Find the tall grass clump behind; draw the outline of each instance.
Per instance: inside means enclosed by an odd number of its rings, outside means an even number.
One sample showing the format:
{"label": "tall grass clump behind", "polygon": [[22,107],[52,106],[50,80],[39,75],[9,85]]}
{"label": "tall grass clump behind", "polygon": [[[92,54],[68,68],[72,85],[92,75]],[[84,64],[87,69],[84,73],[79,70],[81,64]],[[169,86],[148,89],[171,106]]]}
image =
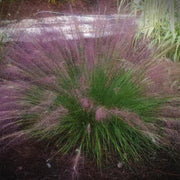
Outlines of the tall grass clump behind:
{"label": "tall grass clump behind", "polygon": [[156,47],[161,50],[161,53],[174,60],[175,61],[179,61],[180,59],[180,4],[179,0],[148,0],[138,1],[134,0],[132,3],[132,7],[134,7],[134,12],[138,12],[139,11],[141,13],[140,18],[139,29],[138,36],[142,37],[143,36],[151,39],[151,45]]}
{"label": "tall grass clump behind", "polygon": [[[46,33],[35,41],[26,43],[20,42],[9,47],[9,52],[6,58],[7,63],[4,67],[3,77],[4,81],[1,85],[0,91],[2,95],[0,108],[1,118],[2,136],[1,140],[5,140],[11,138],[14,140],[22,136],[28,137],[38,141],[44,141],[48,144],[55,147],[58,152],[64,155],[78,151],[75,161],[75,167],[80,157],[86,157],[95,160],[100,167],[110,161],[112,157],[117,157],[126,164],[143,160],[147,160],[151,154],[159,149],[161,139],[156,122],[156,112],[162,101],[156,97],[152,97],[146,93],[146,76],[138,70],[129,68],[120,57],[122,57],[121,50],[125,44],[120,44],[125,36],[117,34],[108,36],[89,38],[83,38],[79,32],[74,40],[65,37],[60,39],[44,42],[43,40],[53,35]],[[58,37],[55,32],[54,36]],[[100,32],[102,35],[102,28]]]}

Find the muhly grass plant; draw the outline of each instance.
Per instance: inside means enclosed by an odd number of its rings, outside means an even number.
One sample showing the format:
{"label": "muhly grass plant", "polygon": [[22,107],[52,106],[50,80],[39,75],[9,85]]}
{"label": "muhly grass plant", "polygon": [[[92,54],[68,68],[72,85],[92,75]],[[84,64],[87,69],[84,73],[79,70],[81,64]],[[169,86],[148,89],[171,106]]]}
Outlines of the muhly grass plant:
{"label": "muhly grass plant", "polygon": [[[80,157],[86,157],[94,159],[100,168],[113,157],[116,157],[126,164],[130,164],[135,161],[146,160],[155,152],[161,148],[161,142],[163,142],[163,133],[156,124],[157,120],[157,108],[163,103],[162,98],[152,97],[146,93],[146,78],[142,67],[142,71],[134,69],[128,68],[122,59],[121,51],[127,43],[123,34],[117,34],[105,37],[87,38],[83,38],[79,32],[74,40],[69,40],[65,38],[44,42],[43,40],[53,34],[48,33],[33,41],[25,43],[21,42],[13,44],[8,48],[9,52],[5,59],[7,62],[2,73],[3,79],[0,90],[1,97],[0,99],[1,105],[0,109],[1,117],[1,142],[9,139],[13,142],[24,137],[47,142],[47,144],[55,146],[58,152],[65,155],[77,151],[77,155],[74,161],[74,170],[76,170]],[[54,36],[58,36],[54,32]]]}
{"label": "muhly grass plant", "polygon": [[139,37],[150,38],[151,42],[151,46],[155,46],[159,49],[161,50],[162,54],[167,56],[175,61],[179,61],[180,59],[180,4],[179,0],[135,0],[131,2],[133,9],[133,11],[137,12],[138,10],[141,14],[140,17],[139,30],[137,36]]}

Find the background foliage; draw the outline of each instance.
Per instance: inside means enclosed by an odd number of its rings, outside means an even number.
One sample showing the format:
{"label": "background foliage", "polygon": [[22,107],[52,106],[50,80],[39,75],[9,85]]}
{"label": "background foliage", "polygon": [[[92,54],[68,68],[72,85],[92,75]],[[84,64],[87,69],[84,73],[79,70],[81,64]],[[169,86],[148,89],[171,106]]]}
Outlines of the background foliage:
{"label": "background foliage", "polygon": [[140,13],[140,22],[138,36],[142,37],[142,36],[150,38],[152,47],[153,46],[155,46],[167,55],[167,56],[175,61],[179,61],[180,59],[180,1],[178,0],[171,0],[173,1],[167,0],[134,0],[132,3],[132,8],[133,12],[137,14],[139,11]]}

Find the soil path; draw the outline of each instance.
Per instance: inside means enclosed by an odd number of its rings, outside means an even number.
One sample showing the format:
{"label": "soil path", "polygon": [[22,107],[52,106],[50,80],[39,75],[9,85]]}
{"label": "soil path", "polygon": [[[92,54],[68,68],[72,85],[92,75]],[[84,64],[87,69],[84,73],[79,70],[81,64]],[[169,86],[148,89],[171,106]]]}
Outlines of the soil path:
{"label": "soil path", "polygon": [[33,19],[25,19],[18,22],[12,22],[3,21],[4,25],[0,29],[0,36],[4,36],[3,40],[4,42],[11,41],[19,41],[28,42],[38,38],[38,36],[42,37],[44,33],[48,38],[44,39],[44,41],[48,41],[59,38],[74,39],[77,35],[77,31],[87,38],[97,37],[104,36],[112,35],[114,33],[119,32],[123,34],[128,33],[131,29],[135,28],[136,23],[135,18],[129,15],[119,15],[116,14],[112,15],[85,15],[79,16],[75,15],[63,16],[57,16],[41,18]]}

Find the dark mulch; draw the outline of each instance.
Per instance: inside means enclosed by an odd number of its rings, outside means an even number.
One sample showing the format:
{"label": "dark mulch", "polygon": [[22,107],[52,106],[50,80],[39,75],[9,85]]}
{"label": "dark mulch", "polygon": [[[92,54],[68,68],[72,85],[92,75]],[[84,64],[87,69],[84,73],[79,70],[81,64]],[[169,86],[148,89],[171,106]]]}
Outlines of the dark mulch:
{"label": "dark mulch", "polygon": [[[32,142],[24,142],[23,144],[17,145],[10,148],[5,151],[0,153],[0,179],[3,180],[52,180],[57,179],[68,180],[72,179],[89,180],[96,180],[94,179],[102,180],[106,180],[110,179],[117,180],[138,180],[140,179],[147,180],[151,179],[156,180],[176,180],[180,179],[180,163],[176,162],[166,154],[162,153],[158,156],[159,158],[152,160],[152,162],[145,164],[136,164],[133,169],[128,169],[124,167],[118,168],[115,163],[114,166],[103,168],[101,172],[92,161],[88,160],[81,160],[78,170],[78,174],[73,174],[73,163],[72,161],[74,156],[70,155],[62,158],[59,154],[55,158],[51,158],[54,152],[51,148],[47,149],[44,145],[40,143],[36,144]],[[52,166],[48,168],[48,162]]]}
{"label": "dark mulch", "polygon": [[[48,3],[48,0],[3,0],[0,4],[0,19],[7,20],[12,20],[16,19],[19,20],[27,18],[34,18],[48,16],[54,16],[55,14],[47,12],[48,13],[41,13],[37,15],[36,13],[37,13],[41,11],[47,11],[58,12],[66,14],[72,14],[70,13],[77,14],[86,14],[99,13],[103,13],[107,14],[116,13],[117,10],[116,5],[116,0],[78,0],[74,1],[74,3],[60,3],[54,4]],[[62,0],[58,1],[62,2]]]}

